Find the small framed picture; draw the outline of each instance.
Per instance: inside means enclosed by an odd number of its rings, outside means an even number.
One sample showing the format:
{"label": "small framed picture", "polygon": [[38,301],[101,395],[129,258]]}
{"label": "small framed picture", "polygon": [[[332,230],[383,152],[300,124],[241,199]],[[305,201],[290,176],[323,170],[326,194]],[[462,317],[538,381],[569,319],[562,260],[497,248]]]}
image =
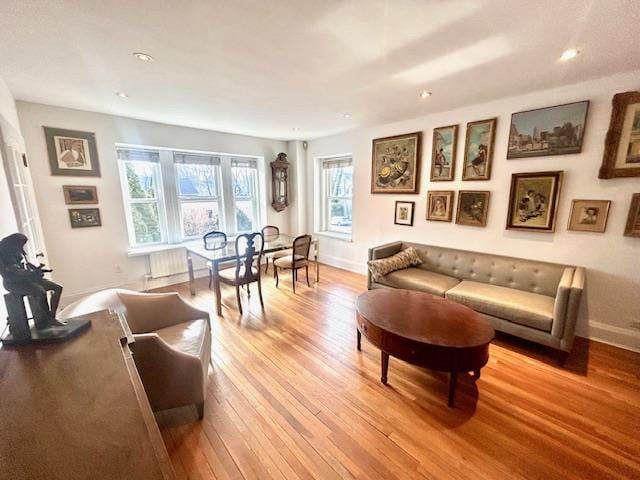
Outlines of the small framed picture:
{"label": "small framed picture", "polygon": [[98,208],[83,208],[79,209],[69,209],[69,216],[72,229],[73,228],[98,227],[102,225],[101,222],[100,212]]}
{"label": "small framed picture", "polygon": [[431,170],[430,181],[450,181],[454,179],[457,136],[458,125],[451,125],[437,128],[434,128],[433,132],[432,151]]}
{"label": "small framed picture", "polygon": [[65,203],[70,205],[77,204],[98,204],[97,191],[97,187],[93,186],[78,186],[64,185],[63,188]]}
{"label": "small framed picture", "polygon": [[395,214],[394,223],[398,225],[413,226],[414,220],[414,216],[415,202],[409,201],[395,201]]}
{"label": "small framed picture", "polygon": [[452,210],[454,195],[455,191],[427,191],[427,209],[426,220],[437,221],[452,222]]}
{"label": "small framed picture", "polygon": [[95,133],[47,127],[44,127],[50,166],[52,175],[73,176],[87,176],[100,177],[100,171],[95,137]]}
{"label": "small framed picture", "polygon": [[490,180],[491,168],[494,146],[495,132],[497,119],[495,118],[466,123],[467,127],[463,163],[462,180]]}
{"label": "small framed picture", "polygon": [[624,235],[631,237],[640,237],[640,193],[633,193]]}
{"label": "small framed picture", "polygon": [[517,173],[512,175],[507,223],[506,229],[517,230],[525,230],[543,232],[554,232],[558,203],[563,177],[563,171]]}
{"label": "small framed picture", "polygon": [[456,220],[456,224],[471,226],[486,226],[488,213],[490,195],[490,191],[459,191],[458,196]]}
{"label": "small framed picture", "polygon": [[611,201],[605,200],[587,200],[573,199],[572,205],[567,229],[573,231],[591,232],[604,233],[605,232]]}

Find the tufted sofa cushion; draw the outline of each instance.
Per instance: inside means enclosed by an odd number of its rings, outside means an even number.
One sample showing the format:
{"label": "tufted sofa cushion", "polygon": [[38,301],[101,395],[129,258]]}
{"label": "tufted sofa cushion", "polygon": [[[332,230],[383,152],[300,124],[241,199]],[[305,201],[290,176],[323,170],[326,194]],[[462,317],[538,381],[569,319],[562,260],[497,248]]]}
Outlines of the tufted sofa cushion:
{"label": "tufted sofa cushion", "polygon": [[419,268],[412,267],[392,272],[381,278],[378,282],[389,287],[414,290],[426,292],[438,296],[444,297],[445,292],[459,283],[458,279]]}

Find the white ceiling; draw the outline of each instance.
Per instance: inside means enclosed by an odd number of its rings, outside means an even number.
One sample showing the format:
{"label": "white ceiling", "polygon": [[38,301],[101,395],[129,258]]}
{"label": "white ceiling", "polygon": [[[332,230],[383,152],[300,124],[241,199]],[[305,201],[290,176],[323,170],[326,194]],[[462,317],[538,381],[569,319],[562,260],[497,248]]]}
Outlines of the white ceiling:
{"label": "white ceiling", "polygon": [[[408,118],[516,94],[640,68],[640,0],[190,0],[0,0],[0,71],[17,99],[133,117],[160,122],[281,139],[309,139],[362,126]],[[558,62],[559,53],[572,46],[583,53],[570,62]],[[149,52],[156,60],[143,64],[130,54],[135,51]],[[417,96],[423,88],[433,91],[433,96],[423,101]],[[131,98],[117,98],[115,91],[126,91]]]}

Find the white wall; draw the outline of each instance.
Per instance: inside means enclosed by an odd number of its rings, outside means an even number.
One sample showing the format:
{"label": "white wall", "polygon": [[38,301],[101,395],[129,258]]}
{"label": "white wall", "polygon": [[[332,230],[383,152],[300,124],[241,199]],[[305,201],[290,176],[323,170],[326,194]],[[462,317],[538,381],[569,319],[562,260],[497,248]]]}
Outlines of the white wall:
{"label": "white wall", "polygon": [[[129,246],[115,152],[115,143],[123,143],[260,156],[265,158],[269,180],[271,175],[268,165],[281,151],[287,152],[287,142],[168,125],[96,113],[23,102],[18,102],[18,113],[32,167],[34,183],[48,251],[49,263],[54,269],[54,279],[65,287],[64,298],[68,302],[88,293],[106,288],[119,287],[139,289],[144,287],[143,279],[146,272],[146,257],[128,258],[127,253]],[[49,167],[43,126],[72,129],[95,132],[102,178],[51,176]],[[71,230],[61,185],[96,185],[103,227]],[[278,225],[285,231],[289,228],[289,210],[277,214],[270,206],[270,182],[267,182],[265,196],[267,208],[267,223]],[[176,279],[168,278],[166,283],[175,283]]]}
{"label": "white wall", "polygon": [[[588,269],[587,288],[578,325],[578,333],[640,350],[640,331],[631,328],[631,323],[640,321],[640,239],[624,237],[623,233],[632,193],[640,191],[640,178],[601,180],[597,178],[602,158],[604,141],[610,118],[612,96],[616,93],[640,88],[640,72],[635,72],[500,100],[396,123],[372,127],[310,141],[307,154],[310,162],[321,156],[353,152],[354,166],[353,243],[323,238],[321,242],[322,259],[329,263],[362,272],[366,271],[367,248],[390,241],[403,240],[584,266]],[[511,113],[586,99],[591,100],[582,154],[512,160],[506,160],[506,154]],[[555,234],[509,231],[505,229],[511,173],[541,171],[562,169],[565,173]],[[371,139],[414,131],[423,131],[422,166],[419,195],[370,195]],[[479,189],[492,191],[487,228],[469,227],[448,223],[426,221],[426,191],[431,190]],[[498,116],[491,181],[461,182],[461,172],[466,122]],[[458,123],[459,133],[455,181],[429,183],[432,128]],[[566,227],[572,198],[589,199],[608,199],[613,201],[606,233],[602,234],[567,231]],[[414,227],[396,226],[393,222],[395,200],[416,201]],[[307,213],[312,219],[314,201],[318,200],[314,190],[313,168],[308,168],[307,187],[309,197]],[[444,95],[456,92],[435,92]]]}

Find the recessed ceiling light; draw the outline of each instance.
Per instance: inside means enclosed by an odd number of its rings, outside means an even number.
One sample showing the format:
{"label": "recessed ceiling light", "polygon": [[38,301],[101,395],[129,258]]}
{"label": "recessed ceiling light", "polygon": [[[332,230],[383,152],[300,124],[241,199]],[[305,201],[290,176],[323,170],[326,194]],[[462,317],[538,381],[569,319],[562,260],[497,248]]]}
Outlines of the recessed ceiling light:
{"label": "recessed ceiling light", "polygon": [[560,59],[562,61],[566,61],[570,60],[574,58],[580,53],[579,50],[575,49],[567,49],[561,54]]}
{"label": "recessed ceiling light", "polygon": [[128,98],[129,97],[127,93],[122,91],[119,91],[115,93],[118,97],[124,98]]}
{"label": "recessed ceiling light", "polygon": [[351,114],[349,113],[345,113],[344,116],[345,119],[349,119],[351,118]]}
{"label": "recessed ceiling light", "polygon": [[141,52],[134,52],[133,55],[139,60],[143,62],[148,62],[153,60],[153,58],[151,55]]}
{"label": "recessed ceiling light", "polygon": [[432,94],[433,93],[427,90],[424,90],[420,92],[420,97],[423,99],[430,97]]}
{"label": "recessed ceiling light", "polygon": [[292,130],[294,131],[298,131],[301,130],[297,127],[293,127]]}

